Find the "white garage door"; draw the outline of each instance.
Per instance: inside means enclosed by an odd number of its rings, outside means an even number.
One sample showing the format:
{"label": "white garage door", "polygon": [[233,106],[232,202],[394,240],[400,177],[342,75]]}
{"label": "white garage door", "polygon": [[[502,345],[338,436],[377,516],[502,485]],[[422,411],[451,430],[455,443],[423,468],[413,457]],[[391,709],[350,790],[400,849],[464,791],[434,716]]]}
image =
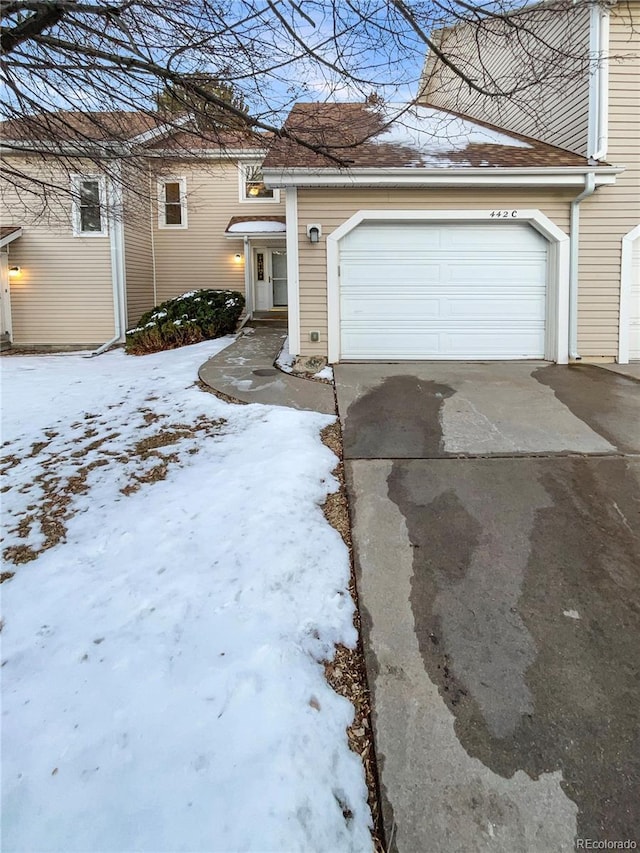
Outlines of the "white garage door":
{"label": "white garage door", "polygon": [[640,237],[633,242],[631,266],[631,286],[630,290],[631,296],[630,319],[629,348],[629,359],[640,359]]}
{"label": "white garage door", "polygon": [[353,230],[340,242],[340,309],[341,359],[481,359],[544,358],[548,242],[529,225],[512,223],[456,224],[396,222],[362,224]]}

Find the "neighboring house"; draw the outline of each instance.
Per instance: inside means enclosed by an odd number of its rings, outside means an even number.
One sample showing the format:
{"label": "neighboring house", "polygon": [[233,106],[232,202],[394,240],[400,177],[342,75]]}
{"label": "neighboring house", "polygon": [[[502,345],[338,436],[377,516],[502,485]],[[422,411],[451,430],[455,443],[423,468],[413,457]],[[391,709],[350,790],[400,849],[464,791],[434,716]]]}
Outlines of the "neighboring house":
{"label": "neighboring house", "polygon": [[[42,178],[43,195],[49,186],[60,188],[49,196],[45,209],[24,189],[3,191],[2,224],[16,229],[7,236],[9,255],[3,247],[2,286],[2,330],[17,347],[98,347],[123,340],[125,328],[135,325],[144,310],[190,289],[229,288],[245,293],[249,310],[268,310],[286,305],[284,210],[278,191],[265,188],[260,171],[266,143],[255,135],[250,138],[229,132],[208,137],[185,130],[168,129],[143,114],[113,114],[119,128],[130,127],[130,142],[143,143],[149,155],[118,167],[106,158],[104,171],[80,156],[72,176],[51,158],[27,154],[25,149],[38,147],[33,123],[4,122],[0,127],[6,170]],[[81,152],[94,143],[103,142],[106,115],[101,113],[99,123],[91,121],[91,114],[66,114],[64,143]],[[118,139],[119,151],[126,151],[126,140]],[[69,118],[78,136],[68,133]]]}
{"label": "neighboring house", "polygon": [[[571,342],[572,354],[588,358],[615,358],[622,363],[640,356],[640,6],[638,0],[607,3],[543,3],[505,18],[488,19],[481,30],[464,24],[435,33],[435,42],[466,76],[487,87],[507,90],[516,80],[541,81],[526,89],[526,98],[500,97],[490,98],[473,90],[431,53],[426,60],[422,83],[422,99],[438,107],[457,110],[582,154],[592,163],[608,162],[625,167],[613,186],[602,187],[580,204],[578,289],[578,339]],[[560,65],[555,73],[552,62]]]}

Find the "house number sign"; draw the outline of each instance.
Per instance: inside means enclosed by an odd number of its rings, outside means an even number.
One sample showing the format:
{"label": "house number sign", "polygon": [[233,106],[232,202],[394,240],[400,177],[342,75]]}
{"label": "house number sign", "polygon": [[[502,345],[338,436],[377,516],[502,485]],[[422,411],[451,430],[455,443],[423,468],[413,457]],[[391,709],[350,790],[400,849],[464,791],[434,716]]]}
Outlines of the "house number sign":
{"label": "house number sign", "polygon": [[519,215],[517,210],[493,210],[490,214],[490,218],[502,218],[506,219],[515,218]]}

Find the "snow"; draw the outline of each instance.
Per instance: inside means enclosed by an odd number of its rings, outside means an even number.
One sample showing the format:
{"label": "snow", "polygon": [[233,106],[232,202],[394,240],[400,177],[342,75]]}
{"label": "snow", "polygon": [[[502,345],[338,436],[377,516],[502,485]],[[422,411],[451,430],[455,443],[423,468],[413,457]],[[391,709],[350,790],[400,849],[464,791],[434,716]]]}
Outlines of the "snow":
{"label": "snow", "polygon": [[[289,340],[288,336],[284,340],[282,348],[275,362],[276,366],[285,373],[293,373],[293,366],[296,358],[289,352]],[[327,365],[319,371],[314,374],[312,378],[333,381],[333,369]]]}
{"label": "snow", "polygon": [[282,348],[277,358],[275,363],[278,368],[284,372],[289,373],[293,373],[293,365],[296,358],[289,352],[289,339],[288,335],[284,340]]}
{"label": "snow", "polygon": [[[229,405],[195,386],[198,365],[230,342],[229,338],[138,358],[115,351],[90,360],[80,355],[3,358],[3,454],[11,455],[3,500],[5,547],[22,544],[38,549],[58,528],[41,530],[37,509],[52,501],[65,530],[63,539],[27,563],[4,565],[16,575],[3,584],[3,849],[10,851],[123,851],[358,851],[371,849],[363,767],[348,745],[345,730],[354,708],[326,685],[321,660],[331,657],[336,643],[355,644],[347,549],[320,509],[328,492],[338,487],[331,473],[337,459],[319,440],[318,431],[332,420],[327,416],[275,407]],[[25,539],[11,529],[36,513]]]}
{"label": "snow", "polygon": [[515,148],[531,148],[529,144],[508,134],[476,123],[433,108],[413,105],[388,104],[383,108],[374,108],[385,123],[390,122],[389,126],[381,133],[369,140],[370,143],[403,146],[414,150],[417,154],[412,166],[462,165],[460,160],[447,160],[446,155],[463,153],[469,145],[480,144],[497,145]]}
{"label": "snow", "polygon": [[332,366],[327,365],[315,374],[314,373],[314,378],[332,381],[334,379]]}
{"label": "snow", "polygon": [[286,223],[275,221],[245,221],[230,225],[227,230],[227,233],[252,234],[257,233],[280,232],[284,233],[286,230]]}

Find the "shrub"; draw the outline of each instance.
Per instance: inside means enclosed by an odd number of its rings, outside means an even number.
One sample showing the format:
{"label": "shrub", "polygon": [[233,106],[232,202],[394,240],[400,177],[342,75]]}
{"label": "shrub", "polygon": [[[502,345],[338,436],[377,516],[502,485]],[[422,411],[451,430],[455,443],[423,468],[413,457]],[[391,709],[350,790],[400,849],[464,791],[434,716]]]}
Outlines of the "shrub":
{"label": "shrub", "polygon": [[204,289],[190,292],[164,302],[144,314],[140,319],[136,327],[127,331],[125,348],[128,354],[144,354],[178,347],[222,336],[234,331],[245,303],[244,297],[237,291]]}

